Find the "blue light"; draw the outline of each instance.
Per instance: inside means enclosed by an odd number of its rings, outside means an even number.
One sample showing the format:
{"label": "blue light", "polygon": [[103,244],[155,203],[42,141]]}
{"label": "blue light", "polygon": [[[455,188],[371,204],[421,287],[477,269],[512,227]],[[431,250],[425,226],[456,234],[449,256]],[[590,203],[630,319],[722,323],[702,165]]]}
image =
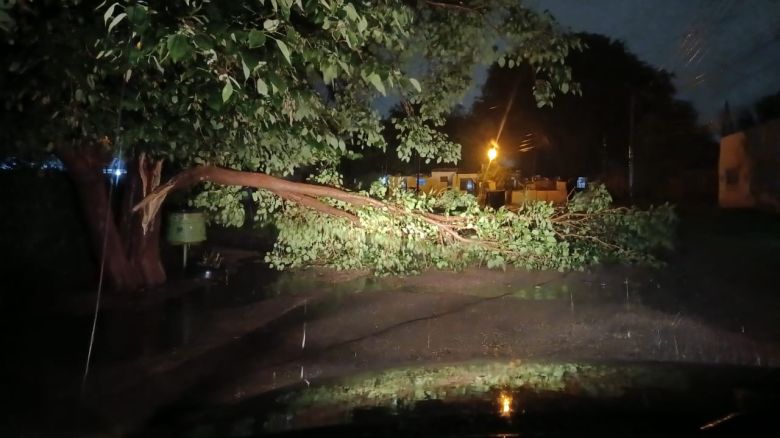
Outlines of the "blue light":
{"label": "blue light", "polygon": [[473,180],[469,179],[467,182],[467,190],[471,191],[472,190],[474,189],[474,184]]}
{"label": "blue light", "polygon": [[49,156],[41,161],[32,161],[22,160],[15,157],[9,157],[0,162],[0,170],[12,170],[20,168],[37,168],[43,170],[56,170],[60,171],[64,170],[64,165],[59,159],[53,156]]}
{"label": "blue light", "polygon": [[109,166],[103,169],[103,174],[109,175],[118,179],[123,175],[127,174],[127,170],[125,168],[123,159],[118,158],[114,158]]}
{"label": "blue light", "polygon": [[582,190],[586,189],[587,183],[587,179],[584,177],[578,177],[576,183],[577,190],[578,189]]}
{"label": "blue light", "polygon": [[48,170],[64,170],[64,166],[62,162],[58,158],[54,157],[49,157],[41,163],[41,169]]}
{"label": "blue light", "polygon": [[4,161],[0,162],[0,170],[12,170],[16,168],[17,167],[17,163],[15,158],[11,157],[4,160]]}

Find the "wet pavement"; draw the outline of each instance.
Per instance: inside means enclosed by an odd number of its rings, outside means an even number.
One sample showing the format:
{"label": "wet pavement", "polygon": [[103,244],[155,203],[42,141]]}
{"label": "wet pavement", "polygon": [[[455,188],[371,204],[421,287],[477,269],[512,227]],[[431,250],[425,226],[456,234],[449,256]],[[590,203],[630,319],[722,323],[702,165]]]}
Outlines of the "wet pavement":
{"label": "wet pavement", "polygon": [[87,306],[42,309],[39,313],[22,312],[5,319],[5,339],[11,353],[5,363],[11,378],[9,394],[17,394],[15,409],[6,413],[10,431],[31,431],[31,435],[49,436],[63,430],[123,436],[159,426],[161,418],[176,422],[191,415],[239,406],[288,388],[306,388],[346,376],[406,367],[429,366],[439,367],[478,360],[540,362],[652,362],[748,366],[759,369],[774,368],[780,360],[777,295],[772,293],[777,265],[775,225],[772,221],[750,228],[683,229],[681,245],[665,270],[609,266],[574,273],[468,270],[460,273],[433,272],[411,277],[378,277],[357,273],[341,273],[318,269],[280,274],[266,269],[259,253],[239,251],[228,282],[181,280],[160,291],[148,291],[131,303],[108,300],[99,317],[93,368],[82,393],[80,380],[91,318]]}

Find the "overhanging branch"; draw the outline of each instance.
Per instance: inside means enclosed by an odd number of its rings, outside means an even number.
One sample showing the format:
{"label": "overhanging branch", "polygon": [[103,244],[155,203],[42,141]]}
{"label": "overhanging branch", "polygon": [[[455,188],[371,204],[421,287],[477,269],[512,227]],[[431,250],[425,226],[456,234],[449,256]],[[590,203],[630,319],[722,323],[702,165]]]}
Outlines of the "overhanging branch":
{"label": "overhanging branch", "polygon": [[201,182],[210,182],[215,184],[258,188],[267,190],[286,200],[328,215],[348,220],[354,224],[359,225],[359,218],[350,212],[334,207],[322,201],[321,198],[328,198],[341,201],[356,207],[368,206],[397,215],[411,215],[436,228],[440,235],[439,239],[469,244],[490,245],[490,242],[485,242],[474,239],[468,239],[458,234],[458,226],[461,221],[455,218],[425,212],[421,213],[409,211],[397,206],[379,201],[366,196],[332,187],[289,181],[262,173],[239,171],[211,166],[202,166],[183,171],[164,184],[158,186],[142,200],[132,208],[134,212],[143,211],[142,225],[146,226],[153,221],[163,202],[171,191],[186,188]]}
{"label": "overhanging branch", "polygon": [[[142,223],[145,229],[155,218],[163,201],[171,191],[186,188],[201,182],[210,182],[214,184],[257,188],[267,190],[286,200],[330,216],[345,219],[356,225],[360,226],[360,220],[355,214],[328,204],[321,199],[327,198],[344,202],[354,207],[371,207],[396,216],[410,216],[435,228],[441,243],[445,241],[471,245],[478,245],[487,249],[503,252],[512,252],[492,241],[479,238],[465,238],[457,232],[467,226],[463,218],[455,216],[444,216],[426,212],[411,211],[397,205],[376,200],[364,195],[332,187],[289,181],[262,173],[239,171],[211,166],[202,166],[183,171],[164,184],[158,186],[133,208],[134,212],[143,211]],[[621,245],[583,233],[572,231],[577,229],[583,213],[566,212],[557,214],[551,219],[557,239],[585,239],[610,250],[625,250]]]}

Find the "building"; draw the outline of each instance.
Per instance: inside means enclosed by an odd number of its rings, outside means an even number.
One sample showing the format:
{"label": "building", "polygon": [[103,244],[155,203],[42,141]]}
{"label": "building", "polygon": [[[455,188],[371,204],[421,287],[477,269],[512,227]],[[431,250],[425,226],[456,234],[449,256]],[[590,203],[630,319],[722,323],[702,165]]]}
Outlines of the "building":
{"label": "building", "polygon": [[[440,168],[432,170],[430,175],[411,175],[390,177],[391,185],[409,190],[417,190],[419,179],[419,190],[428,193],[449,190],[454,190],[471,193],[476,195],[480,186],[480,174],[472,172],[459,172],[457,168]],[[519,178],[511,179],[506,188],[506,202],[515,205],[519,205],[526,201],[548,201],[558,204],[565,203],[568,198],[567,185],[565,181],[559,181],[546,178],[538,178],[521,183]],[[486,189],[490,191],[502,190],[497,188],[496,181],[487,181]]]}
{"label": "building", "polygon": [[718,203],[721,208],[747,208],[762,205],[780,208],[780,119],[776,119],[743,131],[736,132],[721,138],[718,171]]}
{"label": "building", "polygon": [[564,181],[544,179],[540,179],[525,184],[520,188],[511,191],[510,204],[519,205],[526,201],[548,201],[557,204],[565,203],[568,199],[567,183]]}
{"label": "building", "polygon": [[432,170],[430,175],[415,175],[397,176],[391,177],[396,185],[404,187],[410,190],[417,190],[419,178],[419,190],[426,192],[449,190],[451,189],[471,193],[475,193],[477,189],[478,179],[478,173],[460,173],[457,168],[440,168]]}
{"label": "building", "polygon": [[442,168],[438,169],[432,169],[429,183],[438,189],[448,189],[452,188],[456,182],[458,170],[457,168]]}

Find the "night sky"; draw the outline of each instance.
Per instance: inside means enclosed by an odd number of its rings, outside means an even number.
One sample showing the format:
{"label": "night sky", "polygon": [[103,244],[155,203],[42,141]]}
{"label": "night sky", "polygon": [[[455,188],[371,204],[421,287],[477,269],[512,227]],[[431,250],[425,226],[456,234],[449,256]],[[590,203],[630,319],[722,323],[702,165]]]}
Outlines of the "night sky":
{"label": "night sky", "polygon": [[675,73],[679,97],[693,102],[703,121],[712,121],[727,99],[733,109],[752,104],[756,99],[780,90],[780,0],[591,0],[528,0],[527,5],[540,10],[548,9],[561,24],[575,31],[598,33],[624,41],[629,49],[645,62]]}
{"label": "night sky", "polygon": [[[691,101],[698,112],[703,123],[716,123],[725,101],[729,101],[733,117],[742,108],[751,106],[758,98],[780,91],[780,0],[526,0],[525,4],[540,11],[547,10],[565,27],[574,32],[588,32],[601,34],[625,42],[630,51],[649,64],[674,73],[679,98]],[[487,75],[487,66],[478,66],[476,70],[476,83],[463,102],[468,109],[479,94]],[[377,106],[385,115],[398,100],[396,95],[378,100]]]}

